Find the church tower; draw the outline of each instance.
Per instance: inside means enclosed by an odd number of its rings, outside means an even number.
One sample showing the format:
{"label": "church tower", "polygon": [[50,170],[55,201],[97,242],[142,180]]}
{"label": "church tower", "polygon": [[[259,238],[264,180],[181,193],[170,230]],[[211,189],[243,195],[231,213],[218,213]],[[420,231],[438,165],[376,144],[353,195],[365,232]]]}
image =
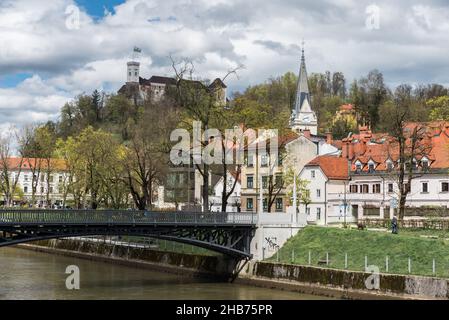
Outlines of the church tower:
{"label": "church tower", "polygon": [[303,45],[300,68],[297,88],[295,104],[294,108],[292,111],[291,121],[291,125],[292,130],[296,132],[300,132],[306,130],[310,130],[310,134],[316,135],[318,126],[317,119],[315,112],[311,108],[311,103],[308,85],[308,80],[305,61],[304,50],[304,43]]}

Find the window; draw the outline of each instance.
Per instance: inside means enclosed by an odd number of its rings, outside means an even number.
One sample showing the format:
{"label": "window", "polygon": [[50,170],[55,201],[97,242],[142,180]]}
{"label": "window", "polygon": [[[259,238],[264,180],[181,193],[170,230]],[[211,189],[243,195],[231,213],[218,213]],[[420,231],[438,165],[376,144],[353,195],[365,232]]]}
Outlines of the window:
{"label": "window", "polygon": [[40,190],[41,193],[44,193],[44,187],[41,187]]}
{"label": "window", "polygon": [[393,169],[393,162],[391,161],[387,161],[387,171],[391,172]]}
{"label": "window", "polygon": [[40,177],[41,182],[44,182],[45,178],[44,174],[43,176],[42,174]]}
{"label": "window", "polygon": [[253,167],[254,165],[253,159],[253,155],[248,155],[247,159],[247,163],[248,167]]}
{"label": "window", "polygon": [[135,72],[135,76],[139,75],[138,74],[136,70]]}
{"label": "window", "polygon": [[266,155],[262,155],[261,158],[261,166],[264,167],[268,165],[268,156]]}
{"label": "window", "polygon": [[28,181],[28,175],[24,175],[24,181]]}
{"label": "window", "polygon": [[318,189],[317,188],[316,193],[317,198],[320,198],[321,196],[321,191],[322,190]]}
{"label": "window", "polygon": [[283,199],[281,198],[276,198],[276,211],[282,211],[283,209]]}
{"label": "window", "polygon": [[268,186],[268,176],[263,176],[262,179],[262,188],[267,188]]}
{"label": "window", "polygon": [[267,200],[269,199],[265,198],[263,200],[263,210],[266,211],[268,210],[268,202]]}
{"label": "window", "polygon": [[278,159],[278,165],[281,166],[283,165],[283,160],[282,156],[279,156]]}
{"label": "window", "polygon": [[283,183],[283,179],[282,175],[276,175],[275,180],[275,186],[278,188],[282,187]]}
{"label": "window", "polygon": [[380,193],[380,184],[373,184],[373,188],[371,189],[373,189],[373,193]]}
{"label": "window", "polygon": [[63,177],[61,174],[59,177],[59,183],[62,183],[63,181]]}
{"label": "window", "polygon": [[247,198],[247,204],[246,206],[247,210],[252,210],[253,208],[253,199],[251,198]]}
{"label": "window", "polygon": [[421,163],[422,164],[422,168],[425,172],[426,171],[429,169],[429,163],[427,159],[423,159]]}
{"label": "window", "polygon": [[361,172],[362,168],[362,166],[360,162],[356,163],[356,172],[359,173]]}
{"label": "window", "polygon": [[422,185],[422,193],[428,193],[428,184],[427,182],[423,182]]}
{"label": "window", "polygon": [[49,178],[49,182],[52,183],[53,181],[53,177],[54,179],[53,175],[50,175]]}
{"label": "window", "polygon": [[247,176],[247,188],[253,188],[253,176]]}
{"label": "window", "polygon": [[311,178],[315,178],[315,170],[311,170]]}
{"label": "window", "polygon": [[24,193],[28,193],[28,187],[26,186],[24,186]]}
{"label": "window", "polygon": [[368,172],[370,173],[374,173],[375,171],[375,166],[373,162],[370,162],[368,165]]}
{"label": "window", "polygon": [[307,208],[306,209],[306,214],[309,215],[310,215],[310,211],[311,212],[309,207]]}
{"label": "window", "polygon": [[53,187],[50,186],[49,191],[49,193],[53,193]]}
{"label": "window", "polygon": [[358,185],[350,185],[350,193],[357,193],[358,191]]}
{"label": "window", "polygon": [[442,182],[441,185],[441,191],[444,192],[449,192],[449,182]]}
{"label": "window", "polygon": [[361,187],[361,193],[369,193],[369,185],[367,184],[363,184]]}
{"label": "window", "polygon": [[393,193],[394,189],[393,191],[393,185],[394,184],[390,183],[388,185],[388,193]]}
{"label": "window", "polygon": [[317,208],[317,220],[321,220],[321,208]]}

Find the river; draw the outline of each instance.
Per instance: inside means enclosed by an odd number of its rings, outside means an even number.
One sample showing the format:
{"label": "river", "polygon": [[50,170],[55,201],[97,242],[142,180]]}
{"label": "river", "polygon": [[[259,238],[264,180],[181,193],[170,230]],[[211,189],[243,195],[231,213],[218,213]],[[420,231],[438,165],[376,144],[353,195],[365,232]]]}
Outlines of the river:
{"label": "river", "polygon": [[[320,297],[279,290],[261,288],[243,285],[216,282],[151,271],[146,269],[117,265],[109,263],[37,252],[16,248],[5,247],[0,249],[0,299],[132,299],[136,300],[143,299],[199,300],[214,299],[242,299],[246,300],[273,299],[291,300],[320,299]],[[80,290],[67,290],[65,283],[68,276],[65,272],[68,265],[77,265],[80,272]]]}

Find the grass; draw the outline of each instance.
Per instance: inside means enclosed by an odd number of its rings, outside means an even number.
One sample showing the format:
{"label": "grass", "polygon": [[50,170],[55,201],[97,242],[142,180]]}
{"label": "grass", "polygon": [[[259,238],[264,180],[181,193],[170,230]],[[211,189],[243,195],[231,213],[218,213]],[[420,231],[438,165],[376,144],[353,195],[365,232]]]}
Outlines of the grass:
{"label": "grass", "polygon": [[[345,254],[347,254],[347,269],[352,270],[363,271],[365,267],[365,255],[367,259],[367,265],[377,265],[381,272],[386,272],[386,256],[388,256],[388,273],[408,274],[408,259],[411,259],[411,274],[432,276],[432,269],[433,259],[435,259],[435,266],[436,276],[449,278],[449,240],[443,240],[449,237],[449,232],[445,231],[425,230],[402,230],[396,235],[386,232],[323,227],[308,226],[286,242],[279,252],[267,261],[277,261],[281,262],[307,265],[309,261],[309,251],[311,256],[311,265],[318,265],[326,267],[325,263],[327,252],[329,257],[329,263],[327,267],[341,269],[345,269]],[[438,239],[424,238],[420,235],[437,235]]]}

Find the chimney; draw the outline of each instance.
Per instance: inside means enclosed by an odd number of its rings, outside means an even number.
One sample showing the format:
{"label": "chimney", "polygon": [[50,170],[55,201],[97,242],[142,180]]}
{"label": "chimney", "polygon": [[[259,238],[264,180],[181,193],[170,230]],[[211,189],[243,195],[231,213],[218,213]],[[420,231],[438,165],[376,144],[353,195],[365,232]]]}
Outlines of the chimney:
{"label": "chimney", "polygon": [[333,137],[331,132],[327,132],[326,135],[326,143],[328,144],[332,144],[333,140]]}
{"label": "chimney", "polygon": [[344,138],[342,141],[342,157],[347,159],[350,160],[354,157],[354,149],[352,141],[352,139],[348,138]]}

